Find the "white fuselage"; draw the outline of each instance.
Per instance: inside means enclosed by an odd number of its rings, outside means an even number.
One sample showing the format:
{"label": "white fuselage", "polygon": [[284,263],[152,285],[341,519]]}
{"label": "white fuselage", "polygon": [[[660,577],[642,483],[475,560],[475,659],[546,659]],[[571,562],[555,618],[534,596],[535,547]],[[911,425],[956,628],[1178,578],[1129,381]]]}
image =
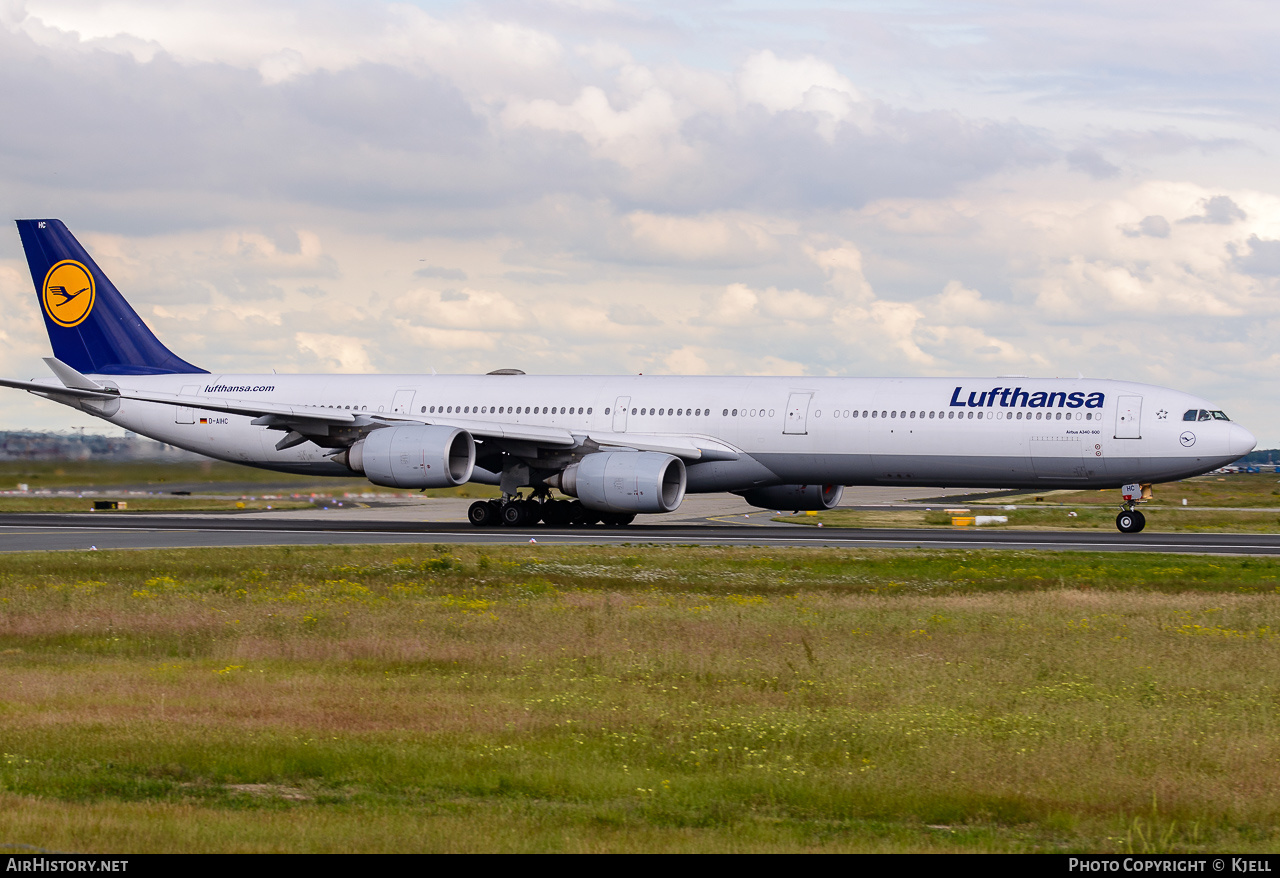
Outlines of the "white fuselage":
{"label": "white fuselage", "polygon": [[[1246,430],[1226,420],[1184,421],[1184,412],[1213,409],[1206,400],[1166,388],[1118,381],[1008,378],[902,379],[481,375],[250,375],[176,374],[153,376],[92,376],[125,389],[211,400],[237,399],[412,418],[466,428],[468,420],[561,428],[576,435],[621,434],[710,438],[741,452],[738,461],[689,461],[689,491],[743,490],[767,484],[885,484],[1002,487],[1109,487],[1127,483],[1169,481],[1212,470],[1252,450],[1255,438]],[[214,458],[287,472],[351,475],[311,441],[276,451],[281,432],[252,424],[252,417],[126,399],[106,419],[121,427]]]}

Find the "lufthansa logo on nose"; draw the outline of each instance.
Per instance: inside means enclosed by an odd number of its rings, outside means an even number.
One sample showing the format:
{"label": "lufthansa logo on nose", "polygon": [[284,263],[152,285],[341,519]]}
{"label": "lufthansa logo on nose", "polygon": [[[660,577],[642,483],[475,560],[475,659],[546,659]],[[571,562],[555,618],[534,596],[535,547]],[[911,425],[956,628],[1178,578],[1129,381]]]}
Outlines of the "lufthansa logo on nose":
{"label": "lufthansa logo on nose", "polygon": [[93,277],[85,266],[75,260],[64,260],[51,267],[44,281],[42,293],[42,304],[47,315],[58,325],[70,328],[78,325],[86,319],[92,310],[96,294],[96,288]]}
{"label": "lufthansa logo on nose", "polygon": [[1185,431],[1180,436],[1180,442],[1185,447],[1190,447],[1194,445],[1196,440],[1195,434],[1189,431]]}

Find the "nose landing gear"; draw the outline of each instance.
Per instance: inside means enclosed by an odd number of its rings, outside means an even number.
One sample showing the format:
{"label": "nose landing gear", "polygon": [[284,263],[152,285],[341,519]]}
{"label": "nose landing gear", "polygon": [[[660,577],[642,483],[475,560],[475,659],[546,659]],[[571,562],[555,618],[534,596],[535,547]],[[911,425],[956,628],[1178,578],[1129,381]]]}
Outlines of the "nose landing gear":
{"label": "nose landing gear", "polygon": [[1125,509],[1119,513],[1116,519],[1116,524],[1119,531],[1123,533],[1137,533],[1142,531],[1145,526],[1145,517],[1141,512],[1134,509]]}
{"label": "nose landing gear", "polygon": [[1136,507],[1137,502],[1153,498],[1150,484],[1129,484],[1122,487],[1122,494],[1124,502],[1116,519],[1116,526],[1121,533],[1140,533],[1145,527],[1145,516]]}

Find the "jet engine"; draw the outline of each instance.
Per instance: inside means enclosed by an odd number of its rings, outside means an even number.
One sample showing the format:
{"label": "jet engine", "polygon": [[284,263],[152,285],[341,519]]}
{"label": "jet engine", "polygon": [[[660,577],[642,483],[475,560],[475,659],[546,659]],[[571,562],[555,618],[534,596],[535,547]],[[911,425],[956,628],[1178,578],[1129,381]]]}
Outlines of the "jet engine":
{"label": "jet engine", "polygon": [[472,476],[476,455],[473,437],[463,429],[446,426],[425,425],[381,428],[374,431],[333,458],[377,485],[400,488],[436,488],[453,487],[466,483]]}
{"label": "jet engine", "polygon": [[686,468],[679,458],[666,454],[651,452],[601,452],[590,454],[547,481],[549,485],[579,499],[583,506],[593,511],[605,513],[662,513],[674,511],[682,503],[686,486]]}
{"label": "jet engine", "polygon": [[741,496],[752,506],[783,511],[827,510],[837,506],[843,495],[843,485],[781,485],[740,492]]}

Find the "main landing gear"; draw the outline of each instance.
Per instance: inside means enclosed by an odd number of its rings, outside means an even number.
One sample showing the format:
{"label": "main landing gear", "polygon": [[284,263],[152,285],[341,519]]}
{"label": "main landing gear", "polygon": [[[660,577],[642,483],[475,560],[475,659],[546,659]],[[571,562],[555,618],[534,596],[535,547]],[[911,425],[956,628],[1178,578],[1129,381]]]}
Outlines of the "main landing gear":
{"label": "main landing gear", "polygon": [[602,524],[606,526],[619,527],[629,525],[635,518],[634,514],[610,513],[600,513],[588,509],[577,500],[572,501],[515,497],[504,500],[484,500],[473,503],[468,510],[468,519],[472,525],[483,528],[501,526],[515,527],[532,526],[542,523],[555,527],[581,527]]}

